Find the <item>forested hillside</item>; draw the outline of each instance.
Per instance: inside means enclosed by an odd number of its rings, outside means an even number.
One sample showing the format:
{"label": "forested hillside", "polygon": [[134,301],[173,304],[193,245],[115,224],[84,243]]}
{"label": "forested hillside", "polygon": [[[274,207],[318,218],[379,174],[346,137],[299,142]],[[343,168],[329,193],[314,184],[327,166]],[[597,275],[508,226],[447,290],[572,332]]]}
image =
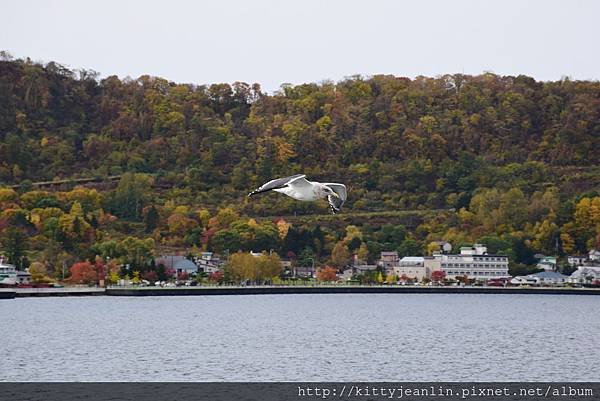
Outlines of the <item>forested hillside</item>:
{"label": "forested hillside", "polygon": [[[0,67],[0,248],[14,261],[40,261],[53,268],[61,258],[72,262],[99,255],[124,260],[144,270],[160,248],[229,250],[246,249],[274,249],[293,258],[317,256],[319,261],[342,265],[352,252],[371,261],[381,249],[398,249],[404,254],[426,254],[429,241],[445,239],[456,245],[485,240],[492,250],[509,253],[515,266],[532,263],[533,253],[582,253],[600,241],[600,83],[585,81],[538,82],[527,76],[465,75],[408,78],[385,75],[316,84],[284,85],[274,94],[264,94],[258,84],[179,84],[151,76],[123,79],[113,76],[101,80],[94,71],[68,69],[57,63],[38,64],[27,60],[11,60],[4,52]],[[347,183],[350,197],[338,219],[320,216],[327,213],[327,203],[300,203],[274,193],[248,201],[244,194],[271,178],[303,172],[311,179]],[[96,177],[101,184],[81,187],[36,188],[35,182]],[[408,222],[393,213],[423,210]],[[369,219],[369,214],[392,213],[389,218]],[[295,215],[307,216],[293,223],[289,216]],[[103,181],[110,176],[121,176],[120,181]]]}

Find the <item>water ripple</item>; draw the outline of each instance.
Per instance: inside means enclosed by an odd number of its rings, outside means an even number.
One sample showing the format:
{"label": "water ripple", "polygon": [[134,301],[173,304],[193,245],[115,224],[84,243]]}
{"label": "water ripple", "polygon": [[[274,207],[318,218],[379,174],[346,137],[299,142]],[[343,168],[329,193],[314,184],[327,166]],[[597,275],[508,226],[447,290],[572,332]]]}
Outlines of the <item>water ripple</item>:
{"label": "water ripple", "polygon": [[600,381],[600,349],[596,346],[600,328],[600,297],[555,295],[398,294],[325,294],[307,295],[218,296],[124,298],[114,297],[26,298],[2,302],[0,310],[2,353],[0,381],[291,381],[321,380],[336,381],[355,380],[376,381],[461,381]]}

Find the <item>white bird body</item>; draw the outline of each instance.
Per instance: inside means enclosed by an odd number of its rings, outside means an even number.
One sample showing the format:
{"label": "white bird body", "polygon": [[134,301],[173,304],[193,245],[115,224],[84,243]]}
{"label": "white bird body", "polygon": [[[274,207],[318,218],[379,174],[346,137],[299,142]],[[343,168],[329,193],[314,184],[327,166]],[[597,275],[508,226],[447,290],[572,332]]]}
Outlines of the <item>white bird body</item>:
{"label": "white bird body", "polygon": [[300,187],[296,185],[287,185],[282,188],[276,188],[272,190],[276,192],[282,193],[297,200],[304,201],[314,201],[326,198],[329,194],[321,183],[307,181],[311,184],[311,188]]}
{"label": "white bird body", "polygon": [[323,183],[310,181],[306,180],[305,175],[300,174],[292,176],[273,180],[268,182],[249,194],[248,197],[263,192],[272,191],[282,193],[294,199],[302,201],[315,201],[321,199],[327,198],[332,212],[335,213],[340,210],[347,197],[347,192],[344,184],[334,183]]}

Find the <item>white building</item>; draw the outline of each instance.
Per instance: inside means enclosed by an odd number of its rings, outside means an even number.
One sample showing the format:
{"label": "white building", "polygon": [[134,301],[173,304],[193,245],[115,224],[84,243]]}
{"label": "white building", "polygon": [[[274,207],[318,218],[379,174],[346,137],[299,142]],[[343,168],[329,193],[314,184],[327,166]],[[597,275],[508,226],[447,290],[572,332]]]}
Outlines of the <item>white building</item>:
{"label": "white building", "polygon": [[538,261],[537,268],[542,269],[546,271],[555,271],[556,269],[557,262],[557,258],[554,256],[537,255],[538,257]]}
{"label": "white building", "polygon": [[568,255],[567,257],[567,261],[570,266],[575,267],[584,265],[587,259],[587,255]]}
{"label": "white building", "polygon": [[492,278],[504,277],[508,277],[508,260],[507,256],[501,255],[488,254],[485,246],[481,244],[476,244],[472,247],[461,247],[461,254],[442,254],[436,253],[432,256],[441,263],[441,268],[446,274],[447,278],[455,279],[458,276],[465,276],[472,279],[485,280]]}
{"label": "white building", "polygon": [[572,283],[583,284],[589,284],[596,280],[600,280],[600,266],[580,266],[575,272],[574,271],[568,279],[568,282]]}
{"label": "white building", "polygon": [[386,275],[394,274],[399,278],[403,276],[420,281],[424,278],[430,278],[433,271],[437,270],[441,270],[441,262],[433,257],[407,256],[399,260],[398,265],[390,267],[386,269]]}
{"label": "white building", "polygon": [[569,277],[560,273],[552,271],[542,271],[544,272],[534,273],[529,275],[525,277],[527,277],[535,280],[537,285],[562,285],[566,282]]}
{"label": "white building", "polygon": [[[306,278],[310,278],[315,277],[316,271],[316,269],[314,265],[310,265],[312,266],[297,266],[293,267],[293,273],[295,277]],[[351,270],[353,269],[348,269]]]}
{"label": "white building", "polygon": [[198,271],[210,274],[221,270],[223,263],[220,258],[214,256],[213,252],[202,252],[199,258],[195,258],[196,265],[198,266]]}

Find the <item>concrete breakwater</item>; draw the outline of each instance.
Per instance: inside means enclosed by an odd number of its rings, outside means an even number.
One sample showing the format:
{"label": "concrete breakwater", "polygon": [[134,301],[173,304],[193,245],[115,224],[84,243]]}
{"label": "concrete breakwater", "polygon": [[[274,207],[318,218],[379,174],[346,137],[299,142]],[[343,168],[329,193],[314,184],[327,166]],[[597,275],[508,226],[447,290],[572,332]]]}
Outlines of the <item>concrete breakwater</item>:
{"label": "concrete breakwater", "polygon": [[504,287],[456,287],[434,286],[423,287],[417,286],[347,286],[338,285],[334,286],[261,286],[239,287],[218,286],[212,287],[151,287],[129,288],[109,288],[105,291],[107,296],[172,296],[183,295],[187,296],[194,295],[254,295],[277,294],[386,294],[392,293],[453,294],[554,294],[583,295],[600,295],[600,289],[576,288],[548,288],[542,287],[538,288]]}
{"label": "concrete breakwater", "polygon": [[320,286],[207,286],[193,287],[136,287],[80,288],[28,288],[0,289],[0,299],[9,299],[27,297],[54,297],[77,296],[200,296],[223,295],[316,294],[466,294],[540,294],[563,295],[600,295],[600,288],[570,288],[524,287],[462,287],[430,286],[426,287],[414,286],[354,286],[335,285],[329,286],[324,285]]}
{"label": "concrete breakwater", "polygon": [[12,289],[0,289],[0,299],[11,299],[15,298],[15,295],[16,291]]}
{"label": "concrete breakwater", "polygon": [[27,297],[54,297],[77,296],[92,296],[105,295],[105,288],[89,287],[64,287],[62,288],[18,288],[14,289],[14,297],[18,298]]}

